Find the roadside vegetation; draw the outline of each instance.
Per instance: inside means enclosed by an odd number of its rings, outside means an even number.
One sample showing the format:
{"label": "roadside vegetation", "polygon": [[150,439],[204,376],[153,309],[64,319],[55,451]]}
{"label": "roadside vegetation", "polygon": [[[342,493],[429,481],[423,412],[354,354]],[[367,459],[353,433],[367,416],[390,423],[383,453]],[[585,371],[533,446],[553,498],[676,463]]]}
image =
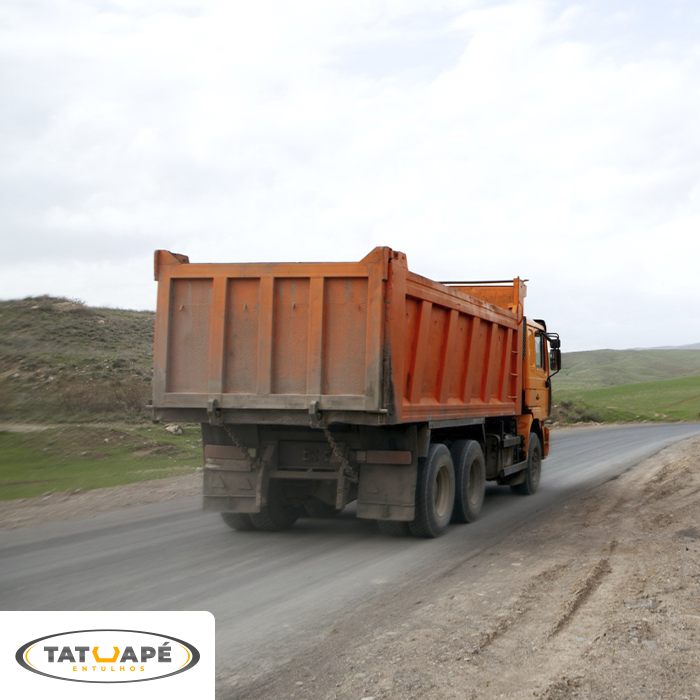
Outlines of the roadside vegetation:
{"label": "roadside vegetation", "polygon": [[563,423],[593,422],[686,421],[700,421],[700,349],[656,349],[652,350],[605,350],[563,354],[564,369],[553,378],[554,400],[553,421]]}
{"label": "roadside vegetation", "polygon": [[[0,302],[0,500],[33,497],[49,492],[98,488],[190,473],[201,465],[201,445],[198,425],[183,425],[183,435],[173,435],[162,425],[152,425],[147,405],[151,392],[154,316],[153,312],[89,307],[78,300],[45,296]],[[600,351],[564,354],[564,369],[554,379],[553,423],[700,420],[700,349],[633,351]]]}
{"label": "roadside vegetation", "polygon": [[700,375],[700,346],[695,349],[604,350],[564,353],[564,368],[554,379],[555,385],[563,391],[599,389],[627,385],[674,379],[681,379]]}
{"label": "roadside vegetation", "polygon": [[148,417],[146,403],[150,395],[154,318],[153,312],[92,308],[79,301],[52,297],[40,297],[14,301],[0,302],[0,422],[14,421],[48,423],[69,423],[115,419],[142,422]]}
{"label": "roadside vegetation", "polygon": [[588,390],[568,390],[558,389],[555,385],[553,420],[566,423],[587,422],[629,422],[652,421],[660,422],[681,421],[700,421],[700,376],[690,377]]}
{"label": "roadside vegetation", "polygon": [[172,435],[159,426],[122,425],[117,427],[67,424],[24,432],[0,431],[0,482],[2,494],[0,500],[26,498],[67,490],[80,491],[190,474],[201,464],[201,445],[198,428],[186,428],[182,435]]}
{"label": "roadside vegetation", "polygon": [[170,434],[163,425],[152,425],[147,405],[151,392],[154,314],[150,312],[88,307],[79,301],[51,296],[0,302],[0,500],[26,498],[59,491],[93,489],[191,473],[202,464],[199,426],[183,425],[183,435]]}

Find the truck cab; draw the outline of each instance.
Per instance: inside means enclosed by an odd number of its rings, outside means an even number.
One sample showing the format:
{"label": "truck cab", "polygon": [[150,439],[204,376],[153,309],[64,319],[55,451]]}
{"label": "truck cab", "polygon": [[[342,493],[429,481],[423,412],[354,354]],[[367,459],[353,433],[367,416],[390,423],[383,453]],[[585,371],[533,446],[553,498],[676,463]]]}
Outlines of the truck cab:
{"label": "truck cab", "polygon": [[561,364],[560,340],[558,334],[547,332],[546,323],[542,320],[526,319],[525,348],[523,363],[523,414],[531,418],[532,424],[526,434],[533,430],[541,435],[544,457],[549,453],[549,430],[543,425],[550,414],[552,402],[552,392],[551,377],[559,371]]}

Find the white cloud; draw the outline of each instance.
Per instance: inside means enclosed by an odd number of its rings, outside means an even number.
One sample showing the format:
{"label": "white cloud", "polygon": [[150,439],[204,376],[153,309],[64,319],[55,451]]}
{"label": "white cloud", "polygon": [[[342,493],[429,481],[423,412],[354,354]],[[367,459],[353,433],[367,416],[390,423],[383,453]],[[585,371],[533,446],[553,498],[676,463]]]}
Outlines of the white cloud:
{"label": "white cloud", "polygon": [[[0,41],[1,80],[0,207],[4,237],[0,298],[47,292],[76,296],[98,304],[151,306],[155,295],[149,272],[153,248],[162,247],[189,254],[193,260],[360,259],[376,244],[405,250],[415,271],[437,278],[530,277],[530,314],[546,317],[574,348],[656,345],[654,325],[629,309],[641,300],[661,317],[679,343],[697,342],[700,326],[670,312],[692,294],[699,210],[700,45],[684,35],[671,38],[624,2],[582,4],[528,0],[505,2],[283,2],[65,1],[7,5]],[[697,18],[695,11],[677,4],[675,22]]]}

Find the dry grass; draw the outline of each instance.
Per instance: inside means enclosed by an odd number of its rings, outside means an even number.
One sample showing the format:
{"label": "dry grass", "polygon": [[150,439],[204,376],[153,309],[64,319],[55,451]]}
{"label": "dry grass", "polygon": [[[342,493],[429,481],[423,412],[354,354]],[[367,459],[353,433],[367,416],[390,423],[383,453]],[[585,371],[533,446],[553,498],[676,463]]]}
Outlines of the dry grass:
{"label": "dry grass", "polygon": [[150,312],[90,308],[78,301],[61,298],[40,297],[0,302],[0,415],[1,419],[59,422],[113,419],[147,419],[146,404],[151,394],[152,357],[154,314]]}

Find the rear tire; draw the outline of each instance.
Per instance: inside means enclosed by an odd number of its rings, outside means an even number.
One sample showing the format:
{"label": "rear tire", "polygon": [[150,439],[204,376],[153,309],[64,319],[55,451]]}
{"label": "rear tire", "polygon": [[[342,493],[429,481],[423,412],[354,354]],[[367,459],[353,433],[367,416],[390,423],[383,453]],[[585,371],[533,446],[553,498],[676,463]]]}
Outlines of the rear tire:
{"label": "rear tire", "polygon": [[434,443],[430,447],[427,457],[419,467],[416,489],[416,497],[415,518],[409,525],[412,534],[417,537],[435,538],[443,534],[450,522],[454,505],[455,482],[454,465],[449,451],[444,444]]}
{"label": "rear tire", "polygon": [[531,433],[529,438],[528,457],[528,464],[525,470],[525,480],[520,484],[511,486],[511,490],[520,495],[531,495],[535,493],[539,485],[541,473],[541,466],[542,462],[540,441],[536,434]]}
{"label": "rear tire", "polygon": [[245,513],[241,513],[221,512],[220,514],[225,524],[234,530],[241,531],[251,531],[257,529],[252,522],[249,514]]}
{"label": "rear tire", "polygon": [[252,523],[257,529],[265,531],[279,531],[291,528],[300,516],[300,509],[288,502],[281,481],[271,480],[268,486],[267,505],[262,506],[259,513],[251,513],[250,518]]}
{"label": "rear tire", "polygon": [[458,440],[452,446],[450,451],[453,460],[455,473],[455,503],[451,522],[458,523],[470,523],[477,519],[481,511],[484,499],[486,481],[485,474],[485,462],[483,452],[479,443],[473,440]]}

